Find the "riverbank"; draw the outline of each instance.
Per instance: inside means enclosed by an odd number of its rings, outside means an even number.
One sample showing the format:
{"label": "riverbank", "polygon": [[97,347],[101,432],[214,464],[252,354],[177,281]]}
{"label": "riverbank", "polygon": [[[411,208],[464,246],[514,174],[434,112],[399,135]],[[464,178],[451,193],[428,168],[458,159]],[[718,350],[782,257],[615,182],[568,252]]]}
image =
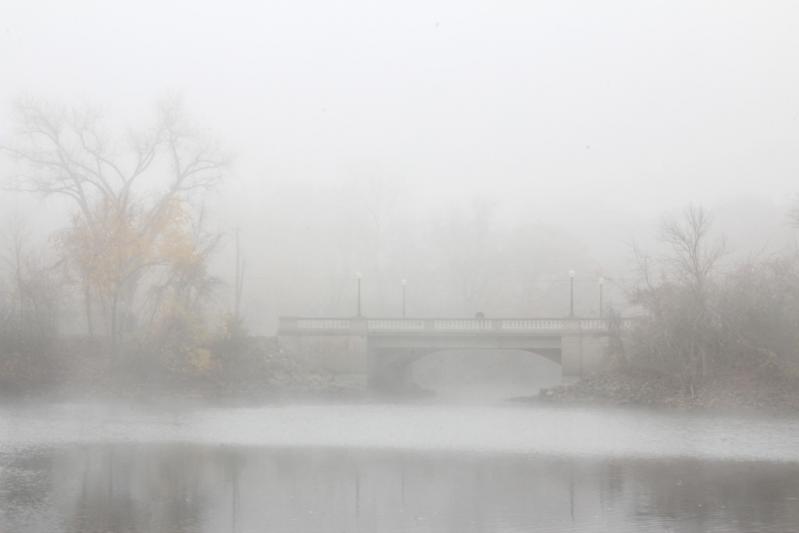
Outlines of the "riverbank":
{"label": "riverbank", "polygon": [[[218,379],[133,381],[128,379],[104,376],[90,381],[69,381],[29,388],[0,386],[0,405],[31,404],[90,403],[140,405],[172,405],[214,407],[252,407],[266,405],[317,403],[365,403],[375,400],[364,384],[344,381],[332,375],[307,373],[290,375],[280,374],[265,377],[257,375],[248,380]],[[414,392],[414,398],[423,396],[423,392]]]}
{"label": "riverbank", "polygon": [[181,364],[180,359],[169,354],[132,347],[115,359],[110,356],[108,347],[99,342],[90,342],[85,339],[67,339],[52,346],[50,350],[25,357],[20,353],[0,354],[0,400],[6,403],[23,402],[121,402],[133,404],[168,403],[229,406],[311,401],[359,401],[366,396],[365,378],[337,374],[301,363],[303,359],[283,350],[274,337],[247,337],[236,341],[213,344],[207,347],[208,360],[201,365]]}
{"label": "riverbank", "polygon": [[692,410],[732,411],[781,414],[788,413],[799,413],[799,379],[785,376],[773,371],[751,369],[727,372],[707,379],[692,391],[673,377],[649,370],[634,368],[625,368],[588,376],[574,383],[542,390],[536,397],[519,399],[523,401],[577,404],[633,406]]}

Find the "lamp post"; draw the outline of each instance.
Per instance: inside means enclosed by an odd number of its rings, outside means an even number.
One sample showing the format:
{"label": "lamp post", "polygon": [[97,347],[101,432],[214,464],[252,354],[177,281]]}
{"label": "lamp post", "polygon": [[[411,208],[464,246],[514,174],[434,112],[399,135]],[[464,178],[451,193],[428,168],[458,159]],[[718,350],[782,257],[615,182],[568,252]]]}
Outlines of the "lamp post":
{"label": "lamp post", "polygon": [[603,297],[604,277],[600,276],[598,280],[599,298],[599,318],[603,318],[604,313],[603,308]]}
{"label": "lamp post", "polygon": [[574,319],[574,284],[575,272],[573,269],[569,271],[570,285],[570,306],[569,317]]}
{"label": "lamp post", "polygon": [[360,272],[356,272],[357,294],[357,317],[362,317],[361,298],[361,285],[362,275]]}
{"label": "lamp post", "polygon": [[402,318],[406,318],[406,293],[407,281],[404,277],[401,281],[402,291]]}

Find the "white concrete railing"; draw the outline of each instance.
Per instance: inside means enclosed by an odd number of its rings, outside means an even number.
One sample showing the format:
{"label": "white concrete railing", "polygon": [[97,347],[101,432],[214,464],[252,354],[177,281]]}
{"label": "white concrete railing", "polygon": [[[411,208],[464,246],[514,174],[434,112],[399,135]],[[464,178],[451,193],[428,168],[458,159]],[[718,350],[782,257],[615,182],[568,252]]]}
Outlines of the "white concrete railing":
{"label": "white concrete railing", "polygon": [[[317,318],[297,318],[295,321],[295,328],[302,330],[348,330],[352,328],[351,320],[347,319]],[[281,327],[282,325],[282,319],[281,320]]]}
{"label": "white concrete railing", "polygon": [[367,329],[370,331],[384,330],[397,331],[423,331],[425,328],[425,321],[420,319],[367,319]]}
{"label": "white concrete railing", "polygon": [[499,322],[494,320],[486,319],[432,319],[432,329],[435,331],[473,331],[494,330],[499,326]]}
{"label": "white concrete railing", "polygon": [[[386,318],[371,319],[365,318],[318,318],[280,317],[279,332],[307,334],[331,332],[342,333],[348,332],[371,333],[408,333],[421,332],[433,333],[437,332],[446,333],[468,332],[481,333],[505,333],[509,334],[531,332],[580,330],[597,332],[608,331],[609,321],[605,319],[531,318],[469,319],[430,319]],[[635,319],[621,319],[620,329],[627,330],[632,328]]]}

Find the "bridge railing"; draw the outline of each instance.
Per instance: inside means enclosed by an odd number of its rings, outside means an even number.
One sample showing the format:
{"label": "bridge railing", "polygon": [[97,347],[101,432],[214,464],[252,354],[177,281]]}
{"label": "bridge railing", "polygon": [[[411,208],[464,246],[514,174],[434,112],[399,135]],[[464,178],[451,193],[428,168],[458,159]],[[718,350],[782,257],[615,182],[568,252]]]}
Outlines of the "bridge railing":
{"label": "bridge railing", "polygon": [[[279,332],[285,334],[326,334],[335,333],[339,334],[358,333],[380,334],[403,333],[500,333],[515,334],[527,332],[550,332],[577,331],[598,332],[609,331],[610,321],[605,319],[565,318],[506,318],[484,319],[434,318],[325,318],[281,317],[279,321]],[[635,319],[627,318],[621,320],[620,326],[622,330],[632,329]]]}
{"label": "bridge railing", "polygon": [[372,331],[384,330],[397,331],[423,331],[425,328],[425,320],[421,319],[369,319],[366,321],[367,325],[367,330]]}
{"label": "bridge railing", "polygon": [[348,330],[352,329],[352,321],[348,319],[322,318],[297,318],[294,323],[294,327],[297,329],[320,330]]}

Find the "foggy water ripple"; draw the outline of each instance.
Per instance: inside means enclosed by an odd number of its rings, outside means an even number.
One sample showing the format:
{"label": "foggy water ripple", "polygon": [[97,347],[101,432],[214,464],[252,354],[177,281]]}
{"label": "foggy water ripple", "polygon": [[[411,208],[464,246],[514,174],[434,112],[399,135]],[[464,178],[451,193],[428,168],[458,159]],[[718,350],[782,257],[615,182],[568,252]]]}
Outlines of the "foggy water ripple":
{"label": "foggy water ripple", "polygon": [[24,533],[81,533],[85,531],[160,531],[174,533],[268,530],[303,533],[329,532],[331,524],[343,531],[382,531],[391,533],[560,531],[633,533],[651,531],[738,533],[794,531],[799,525],[799,449],[798,420],[619,409],[505,405],[295,405],[227,409],[219,408],[150,410],[108,405],[70,405],[0,408],[0,530]]}
{"label": "foggy water ripple", "polygon": [[168,443],[175,442],[276,447],[318,447],[508,453],[593,457],[690,458],[799,462],[799,420],[599,408],[572,408],[540,406],[334,405],[302,405],[225,409],[202,409],[168,412],[148,412],[129,409],[76,404],[55,407],[0,411],[0,429],[3,447],[32,445],[104,442],[117,443]]}

